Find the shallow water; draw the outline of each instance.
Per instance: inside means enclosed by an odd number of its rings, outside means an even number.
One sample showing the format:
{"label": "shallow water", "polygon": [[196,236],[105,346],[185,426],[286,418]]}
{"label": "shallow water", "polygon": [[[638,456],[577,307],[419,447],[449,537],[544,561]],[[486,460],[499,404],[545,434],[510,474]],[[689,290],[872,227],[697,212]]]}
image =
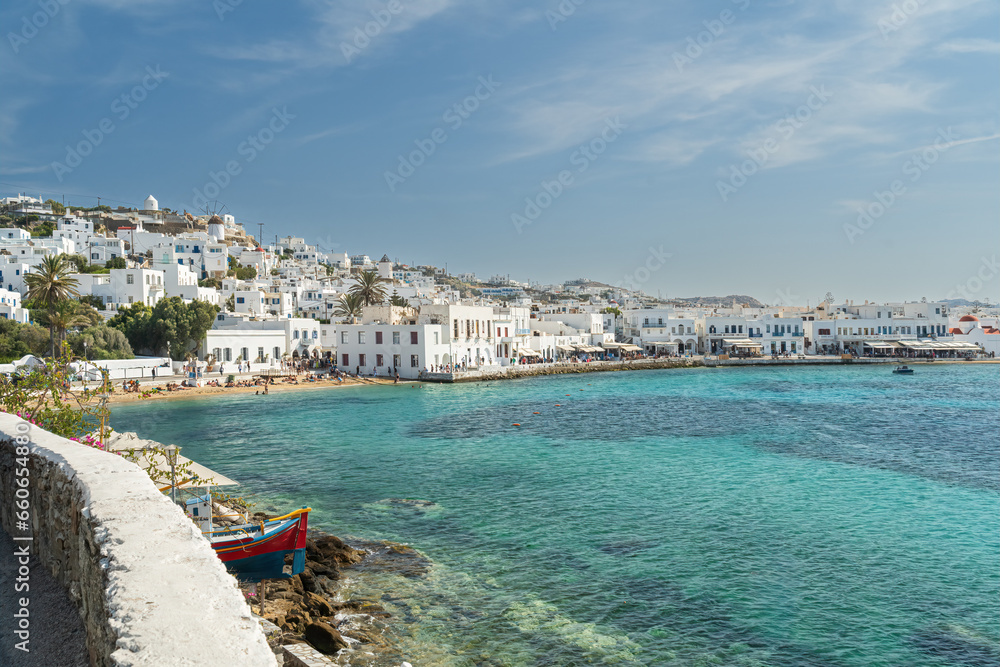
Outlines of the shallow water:
{"label": "shallow water", "polygon": [[313,506],[312,525],[336,534],[407,542],[436,563],[426,576],[355,583],[367,592],[386,586],[382,603],[393,613],[401,652],[415,665],[567,665],[600,664],[697,665],[1000,665],[1000,367],[922,366],[914,376],[893,376],[888,367],[686,369],[544,377],[486,384],[368,387],[125,405],[114,408],[114,427],[183,446],[185,454],[243,483],[266,510]]}

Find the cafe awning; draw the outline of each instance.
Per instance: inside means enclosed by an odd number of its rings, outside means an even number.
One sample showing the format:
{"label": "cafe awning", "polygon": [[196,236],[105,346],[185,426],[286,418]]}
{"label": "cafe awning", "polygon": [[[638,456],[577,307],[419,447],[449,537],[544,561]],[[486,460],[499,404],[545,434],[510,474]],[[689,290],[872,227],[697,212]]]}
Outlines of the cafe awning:
{"label": "cafe awning", "polygon": [[574,351],[574,347],[573,346],[565,345],[556,345],[556,349],[562,352],[570,352],[570,353]]}
{"label": "cafe awning", "polygon": [[909,340],[905,341],[900,341],[899,345],[909,349],[927,351],[934,350],[945,351],[949,350],[958,351],[962,351],[981,350],[980,346],[970,342],[962,341],[945,341],[923,340]]}
{"label": "cafe awning", "polygon": [[761,348],[763,347],[762,343],[755,342],[749,339],[723,339],[723,344],[727,346],[744,347],[754,347]]}
{"label": "cafe awning", "polygon": [[620,348],[624,351],[629,352],[642,351],[641,347],[631,344],[625,344]]}
{"label": "cafe awning", "polygon": [[530,349],[520,349],[518,352],[519,355],[525,357],[541,357],[542,355],[537,351]]}
{"label": "cafe awning", "polygon": [[899,347],[896,343],[889,341],[865,341],[863,344],[874,349],[893,349]]}

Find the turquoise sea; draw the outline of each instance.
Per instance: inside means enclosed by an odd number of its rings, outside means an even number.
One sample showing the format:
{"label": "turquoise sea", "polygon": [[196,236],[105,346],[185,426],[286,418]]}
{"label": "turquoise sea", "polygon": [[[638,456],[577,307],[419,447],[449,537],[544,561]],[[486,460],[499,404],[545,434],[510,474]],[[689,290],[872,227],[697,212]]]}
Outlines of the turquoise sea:
{"label": "turquoise sea", "polygon": [[306,504],[314,508],[312,525],[335,534],[405,542],[425,553],[435,564],[426,576],[353,583],[393,611],[395,640],[413,665],[577,665],[960,666],[1000,664],[1000,366],[920,365],[913,376],[894,376],[888,366],[692,369],[545,377],[485,384],[364,387],[123,405],[114,408],[114,427],[183,447],[183,453],[243,483],[265,509],[283,512]]}

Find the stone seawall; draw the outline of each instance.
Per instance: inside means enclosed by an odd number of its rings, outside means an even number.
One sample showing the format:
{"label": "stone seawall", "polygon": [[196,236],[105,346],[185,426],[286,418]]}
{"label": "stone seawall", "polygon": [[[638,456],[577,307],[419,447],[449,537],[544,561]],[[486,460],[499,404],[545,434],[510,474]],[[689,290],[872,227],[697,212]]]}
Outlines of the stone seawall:
{"label": "stone seawall", "polygon": [[531,364],[501,367],[497,366],[481,370],[463,371],[452,373],[421,373],[420,381],[451,383],[486,381],[546,375],[620,371],[630,371],[654,369],[695,367],[704,365],[700,359],[682,358],[664,358],[662,359],[640,359],[628,361],[602,361],[583,363],[553,363]]}
{"label": "stone seawall", "polygon": [[[83,617],[91,665],[120,667],[164,665],[274,667],[276,660],[234,581],[192,522],[158,490],[142,469],[118,456],[66,440],[5,413],[0,413],[0,525],[14,538],[28,535],[18,524],[18,489],[27,488],[31,541],[22,541],[65,588]],[[25,467],[28,481],[24,488],[17,483]],[[27,435],[29,453],[25,458],[21,443]],[[28,606],[32,615],[43,615],[45,611]],[[44,637],[32,636],[32,641],[44,641]]]}

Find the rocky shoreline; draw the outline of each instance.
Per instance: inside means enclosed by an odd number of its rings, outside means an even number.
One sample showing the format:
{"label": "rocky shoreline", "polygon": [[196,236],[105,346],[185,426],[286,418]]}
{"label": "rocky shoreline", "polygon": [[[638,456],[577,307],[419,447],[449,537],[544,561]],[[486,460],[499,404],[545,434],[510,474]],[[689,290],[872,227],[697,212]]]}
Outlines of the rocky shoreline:
{"label": "rocky shoreline", "polygon": [[[269,642],[277,654],[283,646],[306,643],[329,658],[335,664],[367,665],[373,667],[401,664],[406,659],[394,645],[393,638],[398,630],[393,624],[392,615],[376,600],[352,595],[343,585],[346,575],[385,572],[409,578],[425,577],[433,563],[410,546],[386,541],[345,541],[335,536],[311,531],[307,541],[305,570],[289,579],[268,581],[264,590],[263,619],[275,626],[269,634]],[[248,600],[259,610],[259,596],[248,595]]]}

